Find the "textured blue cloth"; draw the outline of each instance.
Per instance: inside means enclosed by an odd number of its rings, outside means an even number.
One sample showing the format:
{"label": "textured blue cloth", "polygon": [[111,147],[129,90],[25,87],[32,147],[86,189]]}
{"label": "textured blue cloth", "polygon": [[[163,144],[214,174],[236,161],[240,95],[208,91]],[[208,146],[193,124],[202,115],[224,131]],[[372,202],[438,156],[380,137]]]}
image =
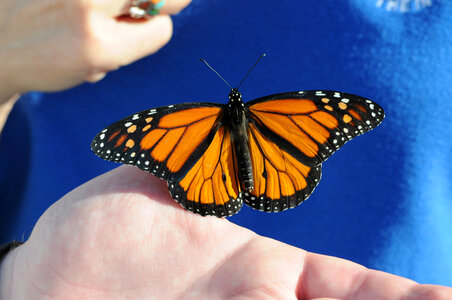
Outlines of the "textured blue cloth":
{"label": "textured blue cloth", "polygon": [[72,189],[117,165],[97,158],[90,150],[91,139],[104,127],[130,114],[152,107],[191,101],[227,102],[228,87],[199,61],[200,56],[207,59],[232,85],[236,85],[261,53],[268,53],[243,85],[241,91],[245,101],[273,93],[313,89],[330,89],[361,95],[377,102],[385,109],[387,117],[381,126],[347,144],[323,165],[323,178],[313,195],[296,209],[276,214],[266,214],[246,207],[230,220],[266,236],[312,251],[349,259],[366,266],[408,277],[419,282],[452,285],[452,74],[452,2],[435,0],[349,0],[285,1],[196,0],[174,19],[174,37],[166,47],[156,54],[110,74],[98,84],[86,84],[68,91],[52,94],[34,93],[24,96],[14,109],[6,126],[0,145],[0,208],[1,242],[28,236],[39,217],[50,205]]}

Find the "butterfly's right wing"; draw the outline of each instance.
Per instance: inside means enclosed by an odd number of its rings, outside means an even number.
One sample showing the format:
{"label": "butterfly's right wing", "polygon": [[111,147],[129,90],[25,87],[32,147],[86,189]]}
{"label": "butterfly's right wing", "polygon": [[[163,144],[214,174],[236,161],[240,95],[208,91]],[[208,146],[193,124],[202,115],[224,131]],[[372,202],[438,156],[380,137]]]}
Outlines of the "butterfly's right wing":
{"label": "butterfly's right wing", "polygon": [[244,202],[254,208],[269,212],[274,212],[297,206],[310,195],[320,180],[322,163],[349,140],[374,128],[380,124],[384,117],[384,111],[379,105],[372,101],[355,95],[332,91],[307,91],[272,95],[260,98],[247,103],[250,113],[249,136],[249,145],[253,168],[254,190],[242,193]]}
{"label": "butterfly's right wing", "polygon": [[230,133],[226,126],[222,125],[216,132],[208,148],[197,162],[187,173],[182,180],[175,182],[168,181],[168,187],[173,198],[185,208],[201,215],[214,215],[218,217],[230,216],[238,212],[241,208],[243,204],[241,197],[239,181],[237,175],[237,164],[231,141]]}
{"label": "butterfly's right wing", "polygon": [[165,180],[176,181],[180,180],[200,158],[209,146],[218,129],[218,123],[221,113],[222,105],[213,103],[188,103],[184,104],[171,105],[143,111],[130,116],[107,127],[98,134],[93,140],[91,146],[92,151],[101,158],[111,161],[134,165]]}

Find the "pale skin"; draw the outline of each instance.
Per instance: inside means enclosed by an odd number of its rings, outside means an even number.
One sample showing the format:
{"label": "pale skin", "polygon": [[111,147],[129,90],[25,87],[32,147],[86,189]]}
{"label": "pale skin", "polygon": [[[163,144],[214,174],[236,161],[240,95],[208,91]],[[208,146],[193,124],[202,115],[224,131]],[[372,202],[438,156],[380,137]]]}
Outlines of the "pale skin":
{"label": "pale skin", "polygon": [[[90,181],[71,192],[51,206],[39,219],[29,239],[22,245],[6,255],[0,265],[0,299],[434,299],[452,299],[452,289],[444,286],[421,285],[407,279],[369,269],[349,261],[311,253],[274,240],[262,237],[225,219],[203,217],[184,210],[170,197],[165,183],[152,175],[130,166],[123,166]],[[169,40],[171,35],[171,19],[166,14],[176,13],[188,4],[189,0],[167,0],[163,14],[150,20],[138,23],[116,18],[123,13],[127,1],[113,0],[5,0],[0,3],[0,67],[0,104],[11,105],[13,96],[30,90],[55,91],[71,87],[85,81],[97,82],[108,72],[155,52]]]}

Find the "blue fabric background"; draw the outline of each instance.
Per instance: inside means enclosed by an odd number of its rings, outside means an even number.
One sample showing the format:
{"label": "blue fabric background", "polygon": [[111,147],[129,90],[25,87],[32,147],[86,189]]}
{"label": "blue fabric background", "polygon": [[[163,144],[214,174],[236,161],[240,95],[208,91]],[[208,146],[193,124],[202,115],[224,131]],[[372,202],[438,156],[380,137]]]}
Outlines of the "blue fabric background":
{"label": "blue fabric background", "polygon": [[226,103],[229,90],[212,72],[198,61],[202,56],[233,85],[237,84],[261,53],[268,53],[243,85],[241,91],[246,101],[273,93],[313,89],[330,89],[357,94],[374,100],[385,109],[387,118],[379,128],[347,144],[323,165],[323,178],[312,196],[296,209],[276,214],[265,214],[246,207],[230,221],[265,235],[307,250],[349,259],[366,266],[408,277],[419,282],[452,285],[452,118],[452,17],[452,1],[388,0],[246,1],[194,0],[190,6],[174,18],[174,35],[172,41],[158,53],[110,74],[98,84],[86,84],[65,92],[50,94],[32,93],[24,96],[14,109],[5,128],[0,145],[0,242],[27,237],[39,217],[50,205],[72,189],[94,177],[117,166],[96,157],[90,150],[91,139],[105,126],[130,114],[152,107],[191,101],[209,101]]}

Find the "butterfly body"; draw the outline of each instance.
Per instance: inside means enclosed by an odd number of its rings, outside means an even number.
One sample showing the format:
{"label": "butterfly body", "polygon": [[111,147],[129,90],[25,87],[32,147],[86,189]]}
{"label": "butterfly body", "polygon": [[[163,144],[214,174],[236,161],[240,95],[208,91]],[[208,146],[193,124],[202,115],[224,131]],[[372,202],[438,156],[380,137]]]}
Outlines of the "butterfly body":
{"label": "butterfly body", "polygon": [[384,110],[373,101],[355,95],[332,91],[306,91],[277,94],[264,97],[245,103],[236,89],[232,89],[227,104],[197,102],[165,106],[143,111],[130,116],[107,127],[94,138],[91,147],[95,154],[107,160],[134,165],[167,181],[171,196],[185,208],[201,215],[230,216],[238,212],[244,203],[255,209],[267,212],[277,212],[295,207],[310,196],[320,179],[322,163],[349,140],[378,126],[384,118]]}
{"label": "butterfly body", "polygon": [[247,107],[243,101],[240,92],[236,89],[232,89],[228,96],[229,100],[228,104],[223,109],[227,112],[222,116],[224,116],[222,121],[229,129],[231,133],[231,139],[238,167],[238,178],[244,189],[252,192],[254,183],[253,176],[250,153],[248,145],[248,122],[249,118],[248,116],[249,112]]}

